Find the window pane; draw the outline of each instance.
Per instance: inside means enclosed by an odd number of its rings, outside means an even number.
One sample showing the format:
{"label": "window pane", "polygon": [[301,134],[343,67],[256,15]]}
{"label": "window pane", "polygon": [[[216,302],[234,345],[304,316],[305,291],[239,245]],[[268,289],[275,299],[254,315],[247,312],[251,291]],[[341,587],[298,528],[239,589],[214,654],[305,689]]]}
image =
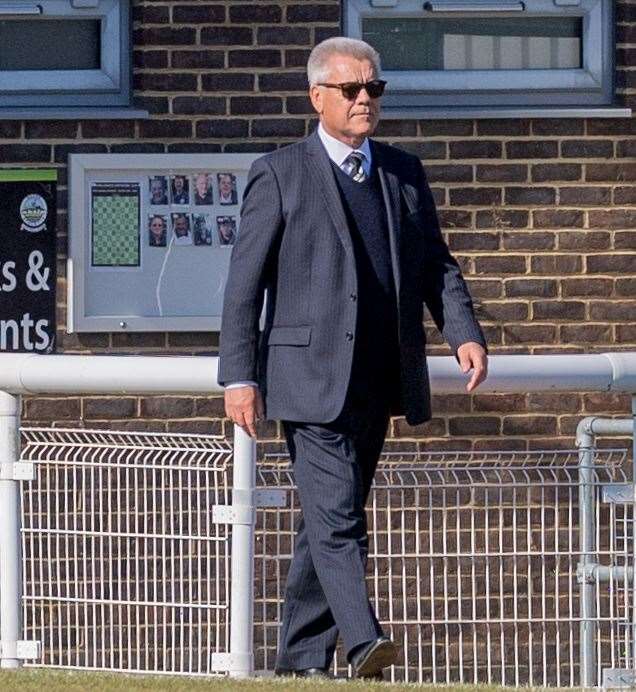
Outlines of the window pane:
{"label": "window pane", "polygon": [[47,19],[27,20],[0,20],[0,70],[67,70],[100,69],[101,65],[100,46],[100,20]]}
{"label": "window pane", "polygon": [[380,54],[383,70],[485,70],[564,69],[582,68],[582,41],[583,21],[581,17],[503,18],[464,18],[458,19],[436,18],[362,18],[362,38],[376,48]]}

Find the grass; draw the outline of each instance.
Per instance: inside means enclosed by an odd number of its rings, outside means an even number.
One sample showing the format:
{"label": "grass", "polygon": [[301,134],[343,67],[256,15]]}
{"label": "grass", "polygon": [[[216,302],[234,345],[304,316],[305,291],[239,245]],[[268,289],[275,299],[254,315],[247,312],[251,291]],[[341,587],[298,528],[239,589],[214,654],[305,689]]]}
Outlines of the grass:
{"label": "grass", "polygon": [[[514,689],[488,685],[461,685],[453,686],[374,683],[362,681],[309,681],[266,678],[246,680],[230,680],[226,678],[211,678],[153,675],[137,675],[27,668],[19,670],[0,670],[0,691],[7,692],[95,692],[194,692],[206,690],[213,692],[293,692],[326,692],[333,690],[352,692],[392,690],[443,690],[447,692],[499,692]],[[542,688],[515,688],[535,691]],[[549,688],[551,692],[566,688]]]}

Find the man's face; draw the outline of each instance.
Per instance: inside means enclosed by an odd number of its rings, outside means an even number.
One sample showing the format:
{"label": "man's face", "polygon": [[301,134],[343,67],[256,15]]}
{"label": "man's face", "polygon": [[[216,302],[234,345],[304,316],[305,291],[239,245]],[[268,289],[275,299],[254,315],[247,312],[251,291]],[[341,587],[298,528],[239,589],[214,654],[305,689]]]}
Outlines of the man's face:
{"label": "man's face", "polygon": [[[354,100],[346,100],[340,89],[313,85],[310,88],[310,97],[314,108],[319,115],[324,128],[328,133],[354,147],[359,146],[365,137],[372,135],[377,126],[380,112],[380,99],[371,99],[367,93],[366,89],[362,89]],[[351,56],[334,54],[327,61],[328,73],[324,81],[333,84],[352,82],[364,83],[378,78],[371,62],[367,60],[359,60]]]}
{"label": "man's face", "polygon": [[207,176],[202,174],[201,174],[196,177],[196,188],[198,193],[200,197],[205,197],[207,190]]}
{"label": "man's face", "polygon": [[174,181],[175,189],[176,193],[180,193],[183,191],[184,185],[184,179],[181,177],[175,177]]}
{"label": "man's face", "polygon": [[188,232],[188,225],[186,217],[177,217],[175,221],[175,232],[176,236],[180,237],[187,236]]}
{"label": "man's face", "polygon": [[163,187],[161,181],[157,180],[151,180],[151,194],[153,199],[160,199],[163,195]]}
{"label": "man's face", "polygon": [[232,186],[231,177],[228,175],[220,175],[219,180],[219,185],[222,195],[226,197],[231,195],[232,190]]}
{"label": "man's face", "polygon": [[230,223],[224,222],[220,224],[220,229],[222,237],[227,240],[231,238],[232,234],[232,228]]}

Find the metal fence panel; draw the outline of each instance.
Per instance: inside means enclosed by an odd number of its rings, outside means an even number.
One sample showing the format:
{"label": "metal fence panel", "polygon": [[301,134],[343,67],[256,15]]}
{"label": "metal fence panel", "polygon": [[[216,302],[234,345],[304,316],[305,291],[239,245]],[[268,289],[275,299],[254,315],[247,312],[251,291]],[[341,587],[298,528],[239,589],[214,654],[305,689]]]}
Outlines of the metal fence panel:
{"label": "metal fence panel", "polygon": [[229,504],[231,446],[225,439],[215,436],[27,428],[22,430],[22,461],[34,463],[35,480],[23,484],[22,507],[23,586],[25,639],[41,641],[44,656],[30,665],[101,670],[211,674],[211,654],[229,651],[229,526],[212,522],[212,506]]}
{"label": "metal fence panel", "polygon": [[[401,661],[391,669],[391,679],[423,683],[484,683],[510,685],[573,686],[578,685],[580,609],[577,571],[580,558],[578,493],[579,487],[578,451],[385,454],[380,461],[368,508],[369,552],[368,588],[381,623],[403,650]],[[286,508],[259,510],[256,516],[256,669],[273,669],[285,579],[293,551],[293,533],[301,514],[285,454],[268,456],[258,469],[256,485],[286,489],[290,497]],[[595,621],[598,631],[598,683],[603,668],[617,664],[620,648],[616,632],[616,600],[608,589],[598,588]],[[595,502],[599,501],[603,484],[627,481],[626,450],[596,450],[592,478]],[[598,512],[595,526],[599,557],[606,564],[620,563],[624,558],[606,512]],[[341,651],[336,663],[336,672],[343,670]],[[633,524],[627,530],[632,537]]]}

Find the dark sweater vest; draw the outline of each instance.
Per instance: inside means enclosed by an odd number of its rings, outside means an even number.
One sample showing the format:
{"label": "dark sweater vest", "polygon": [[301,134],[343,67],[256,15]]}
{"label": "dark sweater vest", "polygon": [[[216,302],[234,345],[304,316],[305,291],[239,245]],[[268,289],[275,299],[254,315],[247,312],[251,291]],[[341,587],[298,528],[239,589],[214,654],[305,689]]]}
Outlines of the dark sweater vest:
{"label": "dark sweater vest", "polygon": [[388,386],[392,391],[399,380],[399,358],[397,316],[397,306],[391,258],[386,211],[379,178],[374,166],[369,178],[362,182],[355,182],[332,162],[332,166],[347,218],[355,257],[358,282],[358,310],[352,379],[360,392],[368,394],[377,392],[378,385],[383,392]]}

